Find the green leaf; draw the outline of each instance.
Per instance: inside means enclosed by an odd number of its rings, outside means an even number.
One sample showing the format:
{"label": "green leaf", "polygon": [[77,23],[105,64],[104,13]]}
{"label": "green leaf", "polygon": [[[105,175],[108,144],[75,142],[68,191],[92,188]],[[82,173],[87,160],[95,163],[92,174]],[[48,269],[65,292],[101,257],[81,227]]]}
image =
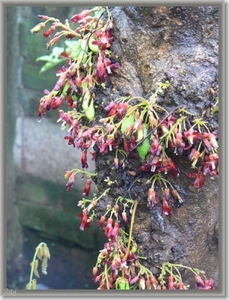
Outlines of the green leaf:
{"label": "green leaf", "polygon": [[124,133],[128,127],[134,123],[135,118],[134,114],[131,114],[131,115],[124,119],[122,123],[121,130],[122,133]]}
{"label": "green leaf", "polygon": [[95,112],[94,105],[94,101],[95,100],[91,99],[89,107],[85,110],[85,114],[89,121],[92,121],[94,118]]}
{"label": "green leaf", "polygon": [[138,148],[137,146],[137,150],[139,154],[139,155],[143,161],[144,160],[145,160],[146,155],[147,155],[149,150],[151,146],[150,145],[148,137]]}
{"label": "green leaf", "polygon": [[41,74],[41,73],[46,71],[54,67],[62,62],[66,61],[64,60],[66,59],[62,59],[56,62],[48,62],[40,69],[39,74]]}
{"label": "green leaf", "polygon": [[46,64],[43,66],[42,67],[39,72],[40,73],[44,72],[48,70],[65,61],[67,59],[63,58],[60,58],[60,54],[64,51],[64,48],[62,47],[54,47],[51,52],[50,55],[44,55],[37,58],[36,61],[46,61]]}
{"label": "green leaf", "polygon": [[[141,145],[137,147],[137,150],[142,160],[145,160],[146,155],[147,155],[149,150],[151,146],[151,145],[148,138],[146,138]],[[146,137],[148,132],[148,128],[146,124],[143,124],[144,128],[144,137],[142,138],[145,138]]]}

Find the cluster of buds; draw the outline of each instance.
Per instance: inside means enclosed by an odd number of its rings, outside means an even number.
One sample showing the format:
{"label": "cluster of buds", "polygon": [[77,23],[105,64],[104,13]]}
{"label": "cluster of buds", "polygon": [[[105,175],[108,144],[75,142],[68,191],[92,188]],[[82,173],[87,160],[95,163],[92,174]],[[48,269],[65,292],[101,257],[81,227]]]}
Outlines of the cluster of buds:
{"label": "cluster of buds", "polygon": [[184,269],[190,271],[194,276],[195,284],[195,288],[198,289],[214,289],[214,281],[212,278],[208,279],[207,278],[204,271],[196,268],[193,268],[186,266],[178,264],[173,264],[168,262],[164,262],[161,268],[161,273],[158,277],[157,279],[162,290],[174,290],[178,289],[181,290],[185,290],[189,289],[190,285],[184,283],[182,279],[180,270]]}
{"label": "cluster of buds", "polygon": [[176,206],[179,207],[183,204],[183,201],[177,190],[170,184],[170,188],[166,187],[168,186],[166,185],[170,183],[165,179],[163,177],[161,174],[156,174],[152,176],[152,177],[149,181],[149,182],[153,181],[151,186],[148,190],[147,199],[147,207],[150,209],[155,209],[158,204],[156,192],[155,188],[156,182],[161,187],[162,201],[162,215],[165,215],[170,216],[172,213],[170,205],[169,206],[172,197],[176,202]]}
{"label": "cluster of buds", "polygon": [[[31,32],[35,34],[43,30],[43,36],[50,39],[47,45],[48,50],[58,42],[60,38],[64,37],[68,40],[74,40],[75,42],[71,48],[60,54],[60,58],[66,58],[66,65],[62,66],[57,73],[58,79],[52,91],[45,91],[46,95],[41,98],[38,113],[39,121],[48,109],[59,109],[65,99],[69,109],[82,110],[89,121],[94,120],[94,102],[95,98],[94,89],[98,86],[105,83],[110,75],[114,74],[115,69],[119,68],[120,64],[114,61],[110,49],[114,38],[113,29],[113,23],[111,15],[107,7],[95,7],[91,9],[85,9],[80,13],[71,17],[71,22],[77,25],[75,29],[71,28],[67,19],[64,24],[57,19],[43,15],[37,16],[43,21],[34,27]],[[103,16],[107,11],[107,20],[105,21]],[[46,31],[45,28],[49,22],[51,25]]]}

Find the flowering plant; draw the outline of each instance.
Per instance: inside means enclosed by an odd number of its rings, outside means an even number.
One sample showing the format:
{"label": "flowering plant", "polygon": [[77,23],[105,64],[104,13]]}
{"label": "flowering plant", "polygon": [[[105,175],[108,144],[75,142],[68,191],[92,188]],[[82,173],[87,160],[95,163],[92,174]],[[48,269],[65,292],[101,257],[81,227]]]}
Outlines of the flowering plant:
{"label": "flowering plant", "polygon": [[[65,65],[61,67],[57,74],[59,78],[52,91],[45,91],[45,96],[41,97],[38,113],[39,121],[49,109],[58,109],[59,117],[58,122],[62,122],[61,129],[67,129],[68,134],[65,138],[69,144],[81,151],[81,159],[82,169],[74,169],[66,171],[65,175],[67,191],[71,190],[74,184],[75,177],[80,173],[85,175],[86,181],[82,194],[83,198],[79,201],[78,205],[82,210],[79,216],[81,220],[80,230],[86,230],[94,218],[98,219],[98,227],[103,229],[108,240],[99,254],[96,265],[93,269],[93,278],[99,285],[99,289],[188,289],[188,285],[184,284],[178,269],[185,268],[191,271],[195,276],[197,289],[213,289],[213,280],[206,278],[203,271],[176,264],[165,263],[161,268],[161,275],[157,278],[140,261],[147,258],[141,257],[141,248],[133,238],[133,227],[138,200],[121,194],[114,203],[108,204],[106,212],[99,216],[96,209],[100,200],[108,198],[117,181],[106,178],[107,189],[91,198],[87,198],[90,194],[92,180],[96,181],[98,174],[93,174],[87,171],[89,154],[94,161],[98,155],[112,155],[111,169],[117,172],[126,170],[127,161],[136,160],[140,162],[138,170],[128,170],[128,174],[133,178],[144,172],[150,174],[147,184],[149,190],[145,196],[147,208],[151,210],[160,205],[162,215],[169,217],[172,213],[170,202],[175,201],[178,208],[184,203],[182,197],[166,175],[170,175],[179,180],[180,171],[173,158],[179,156],[186,157],[192,170],[187,173],[188,177],[194,178],[194,187],[199,188],[203,186],[206,175],[214,176],[219,174],[218,138],[218,131],[211,131],[205,118],[205,112],[198,118],[181,106],[168,111],[157,103],[159,91],[169,91],[170,81],[161,82],[155,92],[147,99],[140,97],[122,97],[114,100],[103,107],[103,117],[96,116],[96,94],[99,88],[105,89],[110,75],[115,75],[115,69],[121,68],[121,64],[114,59],[111,48],[114,36],[112,15],[107,7],[96,7],[90,10],[86,9],[71,18],[72,22],[77,25],[74,30],[70,26],[67,19],[63,25],[59,20],[42,15],[38,17],[43,20],[30,31],[35,34],[43,30],[44,37],[49,39],[47,45],[48,49],[52,47],[63,37],[73,42],[66,52],[61,52],[60,57],[65,59]],[[65,112],[60,108],[65,99],[69,110]],[[52,26],[45,30],[45,25],[52,21]],[[210,109],[211,114],[216,111],[216,106]]]}

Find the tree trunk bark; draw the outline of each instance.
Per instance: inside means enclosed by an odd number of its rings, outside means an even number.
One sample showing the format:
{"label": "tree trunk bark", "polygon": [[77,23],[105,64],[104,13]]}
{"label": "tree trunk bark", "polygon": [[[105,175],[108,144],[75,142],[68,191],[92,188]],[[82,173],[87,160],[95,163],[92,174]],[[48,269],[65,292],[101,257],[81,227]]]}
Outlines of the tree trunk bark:
{"label": "tree trunk bark", "polygon": [[[115,40],[113,46],[113,50],[121,64],[121,68],[116,71],[117,76],[111,78],[112,86],[101,92],[100,97],[105,105],[116,98],[124,96],[139,96],[147,98],[154,92],[160,82],[170,81],[170,88],[164,93],[159,94],[159,104],[170,112],[180,104],[199,118],[212,101],[212,91],[216,96],[218,92],[218,24],[219,12],[217,7],[208,6],[200,7],[191,6],[177,7],[167,6],[153,7],[131,7],[112,7],[111,12],[114,18]],[[107,187],[104,181],[108,176],[112,180],[118,180],[118,184],[113,186],[109,195],[99,202],[97,209],[99,216],[104,214],[108,203],[113,204],[118,196],[127,194],[139,202],[137,210],[134,228],[134,237],[137,243],[142,246],[142,256],[148,257],[144,264],[155,274],[159,274],[159,266],[166,261],[174,262],[205,270],[207,276],[214,278],[217,287],[219,270],[218,249],[219,190],[217,178],[206,177],[204,187],[197,189],[193,187],[193,180],[185,174],[190,171],[190,164],[185,157],[174,156],[174,160],[181,171],[179,178],[168,178],[176,187],[185,203],[178,209],[173,203],[172,216],[162,216],[160,204],[156,209],[151,210],[147,208],[147,181],[152,175],[139,171],[139,159],[132,159],[127,162],[125,170],[119,172],[110,168],[108,162],[113,163],[113,157],[108,154],[104,156],[98,155],[96,161],[96,170],[99,175],[97,181],[98,191],[102,191]],[[215,131],[218,127],[217,114],[206,116],[210,129]],[[129,171],[137,172],[137,177],[130,177]]]}

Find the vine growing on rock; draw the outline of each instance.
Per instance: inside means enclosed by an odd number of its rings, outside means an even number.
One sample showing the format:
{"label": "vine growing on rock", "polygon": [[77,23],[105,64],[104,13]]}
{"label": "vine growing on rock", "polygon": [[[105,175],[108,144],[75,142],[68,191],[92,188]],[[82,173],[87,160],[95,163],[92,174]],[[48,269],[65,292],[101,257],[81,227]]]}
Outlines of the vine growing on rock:
{"label": "vine growing on rock", "polygon": [[[172,213],[172,206],[180,207],[185,202],[178,190],[171,182],[170,176],[174,177],[179,185],[180,171],[173,159],[174,155],[184,157],[190,163],[190,171],[186,174],[193,179],[194,188],[201,188],[204,184],[205,176],[216,176],[219,172],[218,135],[216,130],[212,131],[204,116],[217,112],[218,98],[198,117],[182,106],[175,107],[170,112],[157,103],[161,92],[169,92],[170,81],[161,82],[149,98],[134,96],[124,96],[114,100],[104,106],[97,104],[97,93],[106,88],[110,75],[115,75],[115,70],[122,67],[118,57],[113,54],[111,46],[114,39],[114,25],[111,13],[108,7],[95,7],[91,9],[86,9],[71,18],[72,26],[67,19],[64,24],[59,20],[49,16],[39,15],[42,22],[35,26],[30,32],[34,33],[43,32],[43,36],[48,39],[47,48],[52,49],[61,38],[65,38],[67,47],[60,53],[58,60],[65,63],[57,73],[58,79],[54,87],[51,91],[44,90],[45,94],[40,100],[38,115],[39,122],[49,109],[58,109],[59,117],[58,122],[62,123],[60,128],[68,130],[65,139],[69,145],[81,150],[81,159],[82,169],[74,168],[65,172],[66,191],[72,190],[76,176],[82,173],[86,180],[82,193],[82,198],[77,205],[83,210],[79,216],[81,220],[80,230],[86,230],[94,219],[98,220],[98,227],[103,229],[107,239],[103,249],[99,253],[96,264],[92,271],[92,279],[98,283],[98,289],[189,289],[189,284],[183,282],[180,270],[185,269],[193,273],[197,289],[214,289],[214,281],[206,277],[204,271],[182,265],[165,262],[160,268],[162,273],[157,277],[143,265],[147,257],[141,257],[141,246],[136,243],[133,233],[136,211],[138,207],[139,199],[132,199],[130,188],[124,196],[121,192],[113,204],[109,202],[105,213],[99,216],[96,209],[100,200],[107,198],[112,194],[113,187],[117,186],[117,181],[108,176],[105,180],[107,188],[103,191],[99,191],[90,197],[92,180],[96,181],[98,174],[87,172],[88,162],[87,158],[90,154],[93,161],[99,156],[108,154],[112,156],[111,170],[117,173],[121,170],[126,170],[127,162],[135,160],[139,162],[139,168],[137,172],[128,170],[128,174],[133,178],[133,186],[139,179],[138,175],[142,173],[150,174],[146,184],[148,191],[144,198],[146,206],[150,211],[160,206],[162,217],[169,217]],[[51,58],[47,56],[42,59],[48,61],[42,69],[43,72],[50,67]],[[64,111],[61,107],[65,100],[69,111]]]}

